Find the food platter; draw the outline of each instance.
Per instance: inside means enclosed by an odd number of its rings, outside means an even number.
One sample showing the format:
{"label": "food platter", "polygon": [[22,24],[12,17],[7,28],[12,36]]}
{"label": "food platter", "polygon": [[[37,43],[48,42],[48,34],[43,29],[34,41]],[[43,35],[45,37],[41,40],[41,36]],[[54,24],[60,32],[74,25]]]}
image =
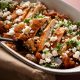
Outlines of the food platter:
{"label": "food platter", "polygon": [[[64,74],[76,73],[80,72],[79,68],[80,68],[79,66],[74,68],[68,69],[53,69],[44,67],[37,64],[29,60],[22,56],[21,55],[10,48],[3,42],[1,42],[1,46],[12,54],[12,56],[13,56],[26,64],[30,66],[35,68],[40,69],[49,73],[57,74],[61,74],[59,73]],[[80,15],[80,12],[75,9],[69,5],[63,2],[64,1],[56,0],[57,1],[53,0],[49,0],[51,1],[47,0],[42,1],[44,0],[40,0],[41,2],[48,6],[49,9],[55,9],[60,12],[70,16],[72,20],[73,19],[75,21],[79,21],[80,20],[80,16],[79,18]],[[53,5],[50,4],[54,3],[53,4]],[[25,0],[25,1],[26,1],[27,0]],[[32,0],[32,1],[33,1],[34,0]],[[76,14],[78,15],[75,15]]]}

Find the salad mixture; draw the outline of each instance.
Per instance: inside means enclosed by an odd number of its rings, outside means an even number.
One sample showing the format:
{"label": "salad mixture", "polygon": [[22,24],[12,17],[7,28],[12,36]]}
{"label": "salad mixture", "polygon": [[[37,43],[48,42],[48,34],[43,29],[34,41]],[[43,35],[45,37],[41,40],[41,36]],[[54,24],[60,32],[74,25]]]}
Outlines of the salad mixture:
{"label": "salad mixture", "polygon": [[[17,3],[17,2],[14,1],[6,2],[2,0],[1,2],[0,0],[0,34],[2,37],[14,39],[18,39],[23,41],[23,44],[24,48],[22,49],[17,49],[15,44],[11,42],[6,42],[6,46],[7,45],[11,48],[18,52],[26,58],[42,66],[48,67],[51,68],[55,68],[66,69],[75,67],[80,65],[80,22],[74,22],[68,17],[54,10],[49,10],[45,5],[40,2],[32,3],[30,1]],[[18,46],[22,46],[20,43]]]}

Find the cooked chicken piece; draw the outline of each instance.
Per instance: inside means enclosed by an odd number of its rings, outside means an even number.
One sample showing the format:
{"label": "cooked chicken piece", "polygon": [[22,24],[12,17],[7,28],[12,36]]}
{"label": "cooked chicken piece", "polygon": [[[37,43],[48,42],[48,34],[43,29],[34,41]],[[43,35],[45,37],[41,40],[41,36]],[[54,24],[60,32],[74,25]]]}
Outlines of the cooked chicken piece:
{"label": "cooked chicken piece", "polygon": [[58,37],[57,42],[60,42],[65,32],[65,28],[61,27],[60,27],[56,29],[55,34],[55,35]]}
{"label": "cooked chicken piece", "polygon": [[[30,9],[30,7],[23,9],[23,14],[20,16],[18,16],[14,19],[13,23],[18,22],[20,22],[24,20]],[[16,20],[17,20],[17,21],[16,22]]]}
{"label": "cooked chicken piece", "polygon": [[40,3],[37,4],[39,5],[37,5],[33,8],[31,8],[27,16],[25,17],[27,18],[34,17],[34,15],[42,10],[45,10],[45,6]]}
{"label": "cooked chicken piece", "polygon": [[[43,19],[34,19],[34,20],[33,19],[30,26],[31,26],[31,31],[28,34],[24,34],[23,33],[19,36],[19,39],[24,39],[24,40],[27,40],[27,39],[34,37],[38,31],[45,24],[46,21],[48,21],[48,19],[47,18],[43,18]],[[32,33],[31,31],[33,31]],[[26,36],[24,37],[24,36]],[[25,39],[24,39],[25,38]]]}
{"label": "cooked chicken piece", "polygon": [[14,29],[15,32],[17,33],[21,33],[21,31],[25,26],[25,24],[23,23],[19,23]]}
{"label": "cooked chicken piece", "polygon": [[66,68],[71,68],[75,66],[75,62],[71,60],[70,59],[67,55],[63,55],[62,57],[63,63],[65,65],[62,65]]}
{"label": "cooked chicken piece", "polygon": [[31,49],[33,52],[36,51],[35,43],[34,42],[33,38],[29,38],[31,39],[28,39],[25,43],[26,46],[30,48],[28,49]]}
{"label": "cooked chicken piece", "polygon": [[40,38],[40,41],[38,51],[41,51],[43,49],[45,41],[48,39],[49,33],[50,31],[54,26],[56,22],[56,20],[54,18],[50,23],[45,29],[42,34]]}
{"label": "cooked chicken piece", "polygon": [[36,52],[35,56],[37,60],[43,59],[42,58],[42,57],[41,53],[37,52]]}
{"label": "cooked chicken piece", "polygon": [[0,21],[0,34],[4,33],[6,30],[4,26],[4,25],[3,21]]}

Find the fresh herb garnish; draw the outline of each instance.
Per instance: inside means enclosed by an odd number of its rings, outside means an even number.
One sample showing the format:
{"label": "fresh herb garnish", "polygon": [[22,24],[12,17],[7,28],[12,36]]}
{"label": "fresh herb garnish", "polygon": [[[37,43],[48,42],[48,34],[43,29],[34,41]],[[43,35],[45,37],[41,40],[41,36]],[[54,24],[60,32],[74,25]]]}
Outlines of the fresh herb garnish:
{"label": "fresh herb garnish", "polygon": [[18,4],[17,1],[12,1],[2,0],[4,1],[0,1],[0,9],[3,10],[6,8],[9,10],[12,9]]}
{"label": "fresh herb garnish", "polygon": [[80,31],[76,33],[76,35],[80,35]]}
{"label": "fresh herb garnish", "polygon": [[67,45],[68,45],[72,47],[75,46],[76,48],[77,44],[77,41],[70,39],[67,43],[66,41]]}
{"label": "fresh herb garnish", "polygon": [[32,18],[27,18],[29,19],[25,19],[24,22],[25,23],[29,23],[31,19]]}
{"label": "fresh herb garnish", "polygon": [[57,43],[56,49],[59,51],[62,47],[62,44],[61,43]]}
{"label": "fresh herb garnish", "polygon": [[45,16],[41,14],[37,14],[33,17],[36,18],[44,18]]}
{"label": "fresh herb garnish", "polygon": [[79,21],[75,23],[77,26],[80,26],[80,21]]}
{"label": "fresh herb garnish", "polygon": [[68,30],[68,33],[71,34],[73,33],[73,30]]}

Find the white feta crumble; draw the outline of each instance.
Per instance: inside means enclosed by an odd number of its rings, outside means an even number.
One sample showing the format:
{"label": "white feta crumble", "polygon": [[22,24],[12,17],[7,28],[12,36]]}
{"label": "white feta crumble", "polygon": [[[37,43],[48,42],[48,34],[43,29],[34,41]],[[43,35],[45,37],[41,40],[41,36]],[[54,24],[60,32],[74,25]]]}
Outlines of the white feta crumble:
{"label": "white feta crumble", "polygon": [[11,26],[14,28],[19,24],[16,23]]}
{"label": "white feta crumble", "polygon": [[73,49],[72,47],[72,52],[74,52],[75,53],[77,49],[75,46]]}
{"label": "white feta crumble", "polygon": [[51,58],[53,56],[49,51],[46,55],[46,58]]}
{"label": "white feta crumble", "polygon": [[67,31],[69,30],[68,27],[63,28]]}
{"label": "white feta crumble", "polygon": [[73,37],[71,40],[75,41],[79,41],[77,39],[77,36]]}
{"label": "white feta crumble", "polygon": [[70,28],[68,29],[75,30],[77,29],[77,25],[72,25],[68,27]]}
{"label": "white feta crumble", "polygon": [[11,20],[12,16],[10,15],[8,16],[7,17],[6,19],[8,20]]}
{"label": "white feta crumble", "polygon": [[57,36],[53,37],[53,35],[50,39],[51,42],[52,40],[52,42],[57,40],[58,39]]}
{"label": "white feta crumble", "polygon": [[44,48],[43,51],[44,52],[49,51],[49,49],[48,48]]}
{"label": "white feta crumble", "polygon": [[18,18],[14,20],[15,23],[18,22],[22,21]]}
{"label": "white feta crumble", "polygon": [[55,48],[51,47],[51,51],[52,50]]}
{"label": "white feta crumble", "polygon": [[1,10],[0,12],[0,16],[3,16],[3,12]]}
{"label": "white feta crumble", "polygon": [[40,58],[39,64],[41,64],[45,63],[45,60],[41,59]]}
{"label": "white feta crumble", "polygon": [[74,55],[73,56],[74,58],[79,59],[80,59],[80,51],[76,51]]}
{"label": "white feta crumble", "polygon": [[6,7],[3,11],[5,12],[9,10],[7,9]]}
{"label": "white feta crumble", "polygon": [[30,33],[34,33],[33,29],[32,31],[31,29]]}
{"label": "white feta crumble", "polygon": [[52,53],[53,56],[58,56],[58,52],[55,50],[53,50]]}
{"label": "white feta crumble", "polygon": [[47,41],[44,45],[48,47],[50,47],[50,43],[48,42]]}
{"label": "white feta crumble", "polygon": [[65,53],[67,53],[65,54],[69,53],[68,49]]}
{"label": "white feta crumble", "polygon": [[31,5],[30,1],[28,1],[24,3],[20,6],[24,7],[27,7]]}
{"label": "white feta crumble", "polygon": [[14,28],[11,28],[7,34],[10,35],[14,35],[15,33]]}
{"label": "white feta crumble", "polygon": [[30,32],[31,28],[29,26],[25,26],[25,28],[21,31],[25,34],[28,34]]}
{"label": "white feta crumble", "polygon": [[23,13],[22,9],[17,9],[16,12],[17,15],[22,15]]}
{"label": "white feta crumble", "polygon": [[9,15],[10,15],[10,11],[5,12],[3,13],[3,17],[5,17]]}
{"label": "white feta crumble", "polygon": [[9,24],[12,23],[8,20],[5,20],[4,23],[5,24]]}
{"label": "white feta crumble", "polygon": [[43,53],[42,55],[42,59],[45,59],[46,58],[46,54]]}
{"label": "white feta crumble", "polygon": [[52,62],[51,61],[51,59],[49,58],[45,58],[45,61],[48,63]]}

